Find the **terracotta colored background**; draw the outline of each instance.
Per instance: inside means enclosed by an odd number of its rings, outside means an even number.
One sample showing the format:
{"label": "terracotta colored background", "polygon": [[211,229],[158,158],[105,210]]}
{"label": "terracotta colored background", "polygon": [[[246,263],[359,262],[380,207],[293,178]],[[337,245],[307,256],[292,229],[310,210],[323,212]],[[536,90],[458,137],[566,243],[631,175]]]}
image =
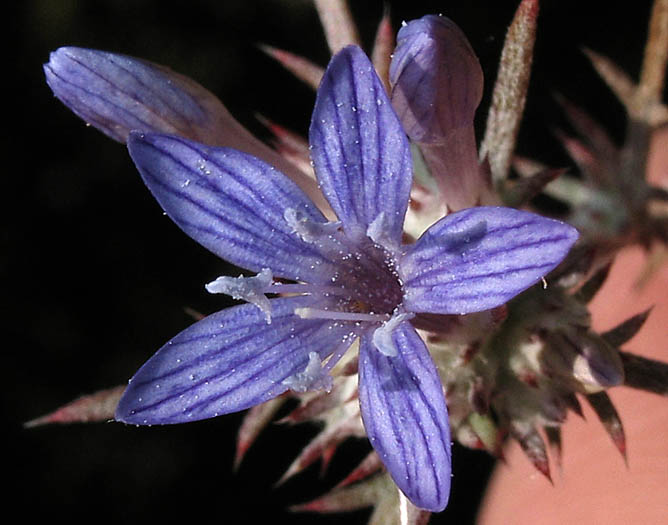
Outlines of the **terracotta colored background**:
{"label": "terracotta colored background", "polygon": [[[507,452],[507,464],[499,466],[494,473],[480,517],[480,525],[539,523],[545,525],[569,523],[612,524],[656,524],[668,522],[668,400],[656,395],[620,387],[609,392],[624,424],[627,442],[628,469],[591,409],[584,403],[586,421],[571,416],[563,432],[564,455],[562,472],[553,473],[554,487],[530,465],[517,445],[510,446]],[[640,249],[628,249],[618,258],[604,287],[594,299],[592,306],[594,327],[605,330],[651,306],[655,306],[644,327],[625,347],[632,352],[668,362],[668,267],[664,267],[642,290],[635,289],[632,283],[643,267],[646,258]],[[668,131],[663,131],[655,137],[649,171],[653,180],[668,182]]]}

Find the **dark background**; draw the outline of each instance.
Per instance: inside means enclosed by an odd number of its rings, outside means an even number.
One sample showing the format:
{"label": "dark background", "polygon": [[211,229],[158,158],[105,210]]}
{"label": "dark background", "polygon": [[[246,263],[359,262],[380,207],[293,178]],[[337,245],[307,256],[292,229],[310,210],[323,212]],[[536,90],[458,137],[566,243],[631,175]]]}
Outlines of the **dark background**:
{"label": "dark background", "polygon": [[[308,0],[201,0],[185,2],[150,0],[118,1],[28,0],[15,3],[5,15],[5,32],[12,44],[5,47],[5,120],[0,241],[0,273],[4,343],[4,427],[11,441],[5,448],[10,509],[15,504],[24,517],[128,521],[150,518],[253,523],[272,518],[296,523],[364,523],[368,512],[320,517],[287,513],[286,506],[312,499],[340,480],[369,450],[364,439],[342,445],[327,475],[320,479],[318,465],[276,489],[273,485],[316,429],[308,427],[270,427],[249,452],[238,473],[231,472],[235,435],[242,415],[237,414],[192,424],[163,428],[137,428],[111,423],[23,429],[21,423],[48,412],[80,395],[124,383],[157,348],[192,321],[184,312],[186,305],[207,314],[226,305],[224,297],[207,295],[202,285],[229,270],[225,264],[190,240],[166,219],[143,186],[123,147],[85,125],[55,100],[44,82],[41,66],[51,50],[63,45],[94,47],[143,57],[191,76],[218,95],[237,118],[262,137],[267,135],[254,116],[257,112],[305,134],[315,94],[257,50],[259,41],[295,51],[325,65],[329,56],[314,9]],[[611,57],[635,77],[640,65],[650,0],[630,2],[543,0],[534,69],[520,151],[560,166],[569,165],[551,132],[565,124],[551,95],[558,91],[591,110],[620,139],[625,121],[620,106],[591,69],[579,49],[584,45]],[[455,20],[467,34],[482,63],[487,81],[483,110],[487,104],[503,39],[517,2],[496,0],[353,1],[353,10],[368,49],[385,4],[390,7],[395,27],[402,21],[439,11]],[[451,504],[433,523],[471,523],[493,462],[486,454],[455,448]],[[478,125],[486,121],[481,110]]]}

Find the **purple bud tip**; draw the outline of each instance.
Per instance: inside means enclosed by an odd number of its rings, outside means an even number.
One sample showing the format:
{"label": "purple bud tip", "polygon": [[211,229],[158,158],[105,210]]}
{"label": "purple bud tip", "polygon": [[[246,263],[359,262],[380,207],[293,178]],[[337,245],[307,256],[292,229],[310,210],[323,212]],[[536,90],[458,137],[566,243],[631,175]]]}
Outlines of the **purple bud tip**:
{"label": "purple bud tip", "polygon": [[390,68],[390,80],[392,87],[392,102],[411,140],[426,143],[439,142],[454,129],[472,125],[475,111],[481,99],[483,86],[483,74],[478,60],[463,32],[449,19],[442,16],[429,15],[405,25],[398,33],[397,45]]}

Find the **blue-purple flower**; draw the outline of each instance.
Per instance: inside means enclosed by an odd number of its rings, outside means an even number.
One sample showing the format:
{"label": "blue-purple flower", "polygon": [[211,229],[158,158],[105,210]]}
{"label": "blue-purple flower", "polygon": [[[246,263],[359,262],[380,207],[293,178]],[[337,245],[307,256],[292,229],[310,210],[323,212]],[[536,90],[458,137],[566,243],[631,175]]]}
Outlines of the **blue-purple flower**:
{"label": "blue-purple flower", "polygon": [[133,424],[170,424],[209,418],[254,406],[291,389],[298,392],[331,388],[330,371],[352,344],[359,339],[359,397],[363,421],[370,440],[398,487],[419,507],[438,512],[446,506],[450,490],[451,458],[447,409],[438,370],[416,328],[427,313],[432,323],[441,314],[464,314],[497,307],[542,278],[561,261],[578,236],[575,230],[566,224],[521,211],[498,207],[471,208],[449,215],[431,226],[414,244],[402,245],[402,229],[412,181],[412,164],[409,143],[381,83],[363,51],[351,45],[332,58],[319,89],[310,129],[311,155],[320,188],[339,220],[331,222],[293,181],[262,160],[236,150],[203,145],[180,136],[132,131],[128,141],[129,151],[144,180],[167,214],[191,237],[217,255],[258,275],[247,277],[221,277],[206,286],[210,292],[228,294],[248,302],[208,316],[170,340],[134,375],[117,408],[116,419]]}

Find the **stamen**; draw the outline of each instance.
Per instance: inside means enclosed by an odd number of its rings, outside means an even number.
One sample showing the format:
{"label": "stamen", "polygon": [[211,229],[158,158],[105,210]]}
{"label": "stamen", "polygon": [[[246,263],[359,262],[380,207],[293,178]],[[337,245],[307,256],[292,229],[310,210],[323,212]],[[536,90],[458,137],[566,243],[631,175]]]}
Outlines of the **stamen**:
{"label": "stamen", "polygon": [[381,353],[389,357],[395,357],[399,353],[393,339],[393,332],[398,325],[404,321],[411,319],[416,315],[413,313],[401,313],[393,315],[393,316],[374,331],[372,338],[374,344]]}
{"label": "stamen", "polygon": [[254,277],[246,277],[240,276],[237,278],[226,276],[219,277],[214,281],[204,286],[209,293],[221,293],[229,295],[238,300],[244,300],[253,304],[265,313],[267,324],[271,324],[271,301],[264,295],[266,289],[270,286],[273,280],[271,269],[265,268]]}
{"label": "stamen", "polygon": [[313,221],[297,210],[293,208],[287,208],[284,212],[284,218],[288,224],[299,236],[304,242],[313,243],[323,239],[337,232],[342,223],[334,222],[321,223]]}
{"label": "stamen", "polygon": [[287,284],[275,282],[265,289],[263,293],[284,293],[307,294],[316,294],[331,295],[347,297],[350,295],[350,291],[342,286],[338,286],[314,285],[305,283]]}
{"label": "stamen", "polygon": [[304,371],[295,374],[285,379],[282,384],[288,387],[295,392],[303,393],[312,390],[324,390],[329,393],[333,387],[332,377],[323,369],[321,360],[319,356],[316,352],[309,352],[309,361]]}
{"label": "stamen", "polygon": [[306,307],[296,308],[294,312],[295,314],[303,319],[327,319],[358,322],[362,321],[379,322],[385,321],[389,318],[387,314],[381,314],[357,312],[348,312],[328,310]]}

